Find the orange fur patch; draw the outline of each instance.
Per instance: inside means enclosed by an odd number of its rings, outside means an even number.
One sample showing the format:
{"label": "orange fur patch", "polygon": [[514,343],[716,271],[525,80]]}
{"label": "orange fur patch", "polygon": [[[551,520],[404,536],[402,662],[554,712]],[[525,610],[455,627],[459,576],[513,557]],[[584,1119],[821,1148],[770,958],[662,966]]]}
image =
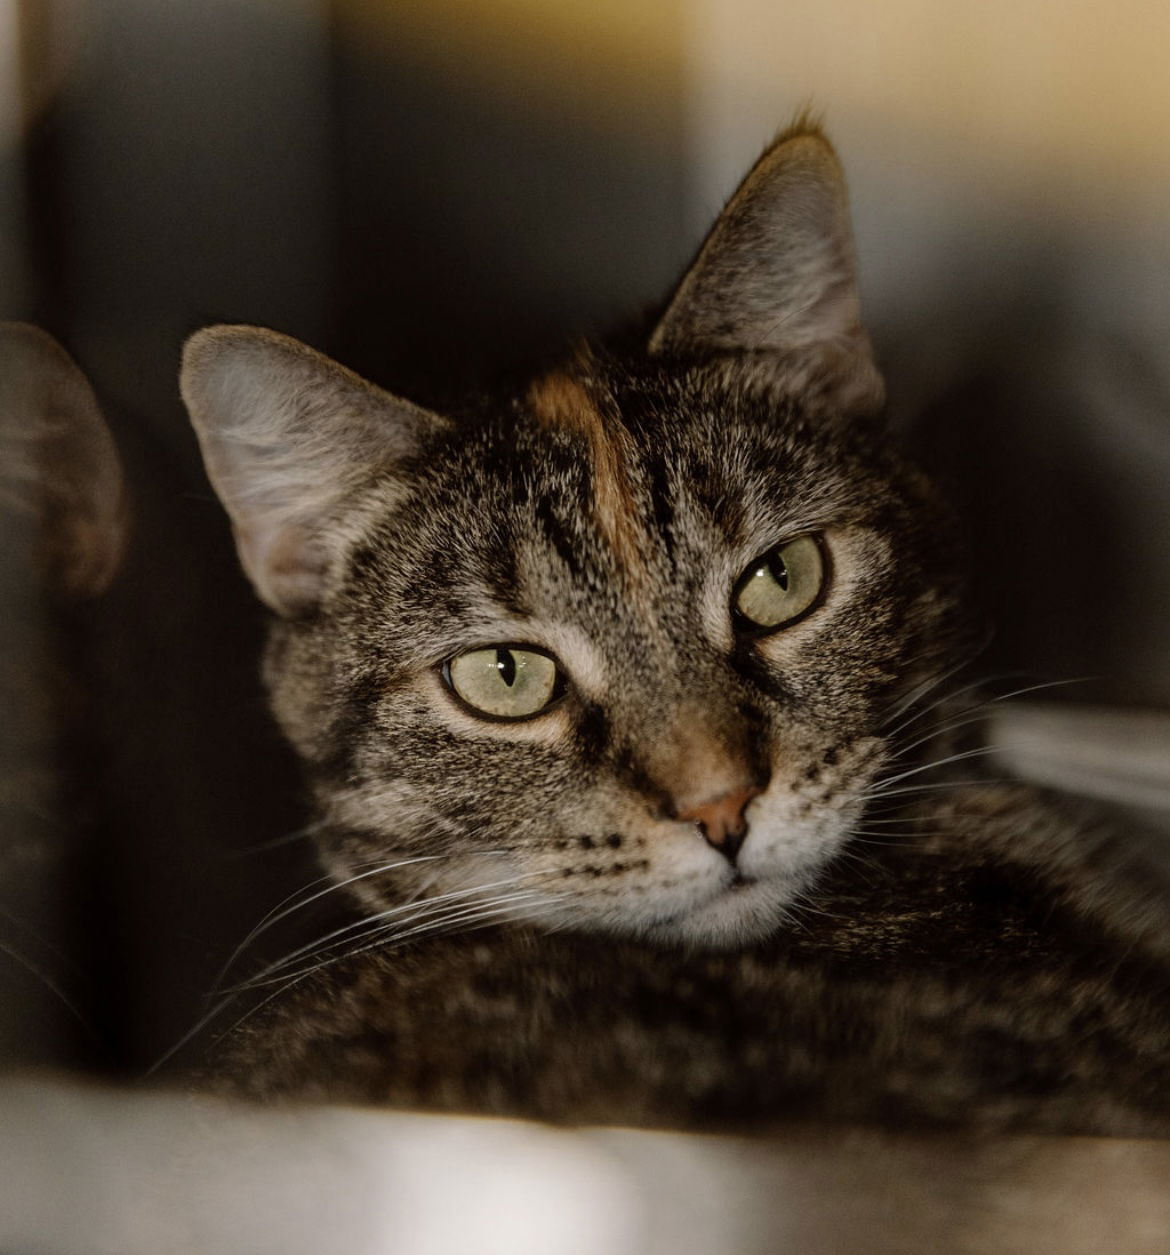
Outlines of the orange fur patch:
{"label": "orange fur patch", "polygon": [[535,381],[530,389],[529,398],[536,420],[548,427],[559,427],[584,437],[587,444],[593,477],[595,515],[598,526],[623,566],[636,579],[643,571],[638,541],[637,510],[627,473],[628,437],[615,423],[608,423],[581,382],[566,374],[552,373]]}

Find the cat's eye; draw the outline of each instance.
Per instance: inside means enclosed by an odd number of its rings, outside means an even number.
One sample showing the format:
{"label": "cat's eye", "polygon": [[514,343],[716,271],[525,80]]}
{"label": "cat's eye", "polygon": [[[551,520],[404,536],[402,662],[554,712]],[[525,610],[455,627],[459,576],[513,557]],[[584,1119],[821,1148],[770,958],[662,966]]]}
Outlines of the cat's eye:
{"label": "cat's eye", "polygon": [[564,686],[562,676],[554,659],[544,652],[528,647],[501,645],[468,651],[449,660],[442,668],[443,679],[457,697],[479,715],[498,720],[516,720],[530,718],[544,711],[560,696]]}
{"label": "cat's eye", "polygon": [[769,631],[793,624],[818,605],[825,584],[826,562],[821,544],[813,536],[802,536],[773,548],[752,563],[738,581],[733,597],[734,612],[741,625],[751,631]]}

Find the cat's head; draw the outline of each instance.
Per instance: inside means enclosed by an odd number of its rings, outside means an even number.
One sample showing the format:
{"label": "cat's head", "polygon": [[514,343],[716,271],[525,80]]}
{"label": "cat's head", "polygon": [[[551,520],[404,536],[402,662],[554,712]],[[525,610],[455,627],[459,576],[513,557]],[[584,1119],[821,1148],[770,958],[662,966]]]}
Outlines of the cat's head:
{"label": "cat's head", "polygon": [[277,615],[265,669],[277,718],[307,765],[325,821],[320,836],[327,866],[380,911],[420,896],[434,903],[434,921],[477,921],[490,911],[543,923],[703,944],[731,944],[767,935],[848,839],[888,753],[883,722],[908,691],[945,667],[957,641],[956,591],[943,515],[929,486],[893,450],[878,417],[882,389],[860,321],[845,188],[834,151],[816,131],[787,133],[760,160],[720,218],[657,324],[634,343],[583,349],[518,393],[440,417],[386,394],[292,340],[251,327],[212,327],[186,346],[182,386],[214,484],[232,519],[242,562],[258,593]]}

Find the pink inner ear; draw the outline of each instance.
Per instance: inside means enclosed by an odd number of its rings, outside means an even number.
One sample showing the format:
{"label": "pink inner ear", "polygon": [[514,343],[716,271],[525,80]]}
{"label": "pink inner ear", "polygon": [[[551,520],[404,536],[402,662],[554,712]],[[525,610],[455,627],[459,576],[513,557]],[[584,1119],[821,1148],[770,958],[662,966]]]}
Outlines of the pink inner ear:
{"label": "pink inner ear", "polygon": [[269,527],[236,527],[236,537],[242,564],[262,600],[272,609],[284,617],[298,617],[315,609],[323,595],[330,560],[319,538],[302,526],[291,523]]}

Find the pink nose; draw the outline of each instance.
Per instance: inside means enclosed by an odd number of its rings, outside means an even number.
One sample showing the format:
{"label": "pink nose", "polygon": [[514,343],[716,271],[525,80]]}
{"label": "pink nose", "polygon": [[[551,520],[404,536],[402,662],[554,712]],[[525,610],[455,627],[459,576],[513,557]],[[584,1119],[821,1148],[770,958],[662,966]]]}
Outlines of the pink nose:
{"label": "pink nose", "polygon": [[675,818],[683,821],[694,822],[700,829],[709,844],[726,855],[730,859],[734,859],[747,834],[748,826],[745,814],[748,803],[762,791],[754,787],[748,787],[678,811]]}

